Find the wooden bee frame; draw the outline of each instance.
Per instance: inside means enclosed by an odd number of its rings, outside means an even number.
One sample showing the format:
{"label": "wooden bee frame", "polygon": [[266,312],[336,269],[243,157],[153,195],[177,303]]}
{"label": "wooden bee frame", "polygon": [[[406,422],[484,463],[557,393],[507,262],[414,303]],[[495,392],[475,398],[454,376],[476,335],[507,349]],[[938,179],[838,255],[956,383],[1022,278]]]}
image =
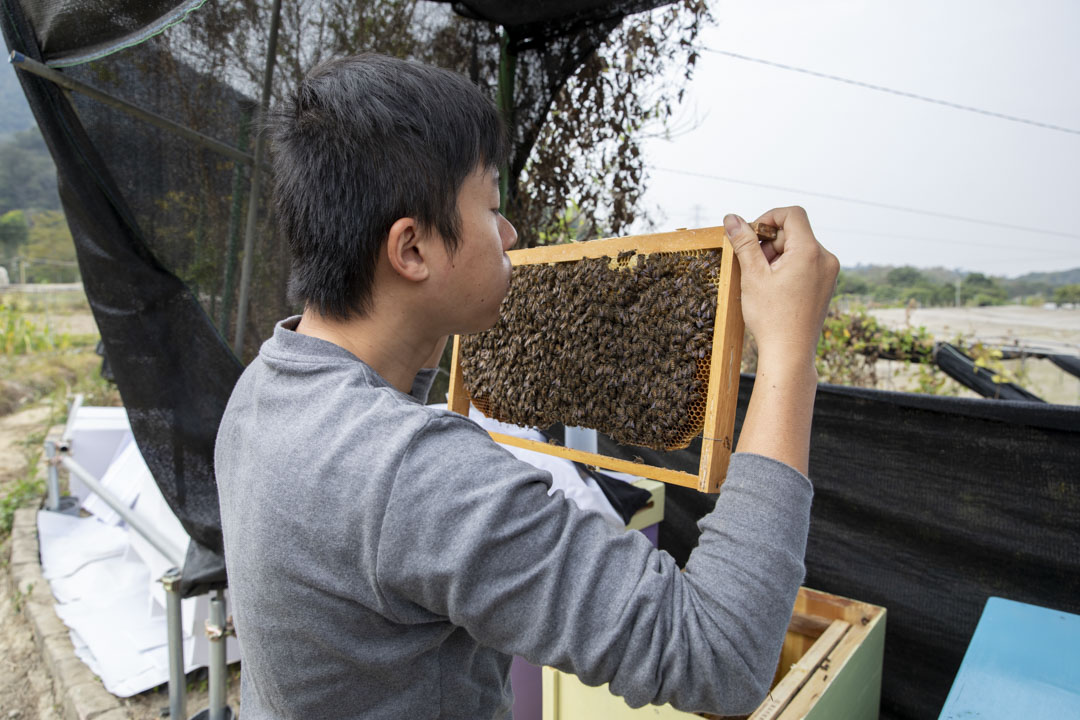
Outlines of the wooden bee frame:
{"label": "wooden bee frame", "polygon": [[[732,247],[722,227],[715,227],[557,245],[508,252],[513,266],[576,261],[591,258],[615,258],[628,250],[643,255],[661,252],[681,252],[720,249],[721,259],[713,335],[699,471],[695,474],[639,463],[494,432],[489,433],[496,442],[527,449],[598,467],[697,489],[704,492],[717,492],[725,477],[732,450],[744,327],[741,306],[739,266]],[[465,387],[460,361],[460,340],[455,336],[448,396],[448,409],[468,416],[470,399]]]}

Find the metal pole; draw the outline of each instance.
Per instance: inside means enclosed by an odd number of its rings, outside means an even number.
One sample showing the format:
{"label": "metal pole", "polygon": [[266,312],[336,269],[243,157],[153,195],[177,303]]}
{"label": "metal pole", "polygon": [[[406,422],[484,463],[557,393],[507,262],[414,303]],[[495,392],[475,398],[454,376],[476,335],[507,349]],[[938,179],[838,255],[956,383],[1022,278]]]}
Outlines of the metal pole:
{"label": "metal pole", "polygon": [[46,509],[54,512],[58,512],[60,508],[60,496],[58,470],[55,460],[57,453],[57,449],[56,442],[51,439],[46,439],[45,444],[45,453],[48,460],[47,496],[46,505]]}
{"label": "metal pole", "polygon": [[[504,28],[501,35],[497,93],[497,108],[508,131],[512,133],[514,122],[513,114],[514,106],[516,63],[516,53],[511,50],[509,32]],[[505,216],[508,212],[510,184],[510,157],[500,169],[500,212]]]}
{"label": "metal pole", "polygon": [[154,526],[149,524],[147,520],[133,512],[131,508],[117,498],[107,489],[89,472],[70,457],[62,457],[60,461],[67,469],[85,483],[89,489],[99,496],[135,530],[172,563],[178,567],[182,566],[184,562],[184,553]]}
{"label": "metal pole", "polygon": [[69,451],[73,432],[75,419],[84,402],[84,394],[76,394],[69,409],[67,420],[61,439],[61,443],[65,451]]}
{"label": "metal pole", "polygon": [[187,720],[186,703],[186,681],[184,669],[184,660],[181,603],[179,588],[182,573],[176,568],[172,568],[161,578],[166,594],[166,604],[169,674],[169,704],[171,720]]}
{"label": "metal pole", "polygon": [[209,646],[209,697],[208,708],[209,720],[226,720],[227,706],[226,700],[227,682],[226,653],[226,638],[227,634],[225,614],[225,604],[223,590],[218,590],[209,602],[209,615],[206,627]]}
{"label": "metal pole", "polygon": [[247,164],[253,164],[253,157],[235,148],[175,122],[77,81],[24,55],[17,51],[11,51],[8,61],[20,69],[51,81],[60,87],[83,94],[107,105],[224,155]]}
{"label": "metal pole", "polygon": [[[243,188],[245,180],[243,166],[238,164],[234,166],[232,194],[228,228],[224,285],[222,292],[222,301],[218,324],[222,337],[227,337],[235,289],[239,234],[243,207]],[[241,115],[238,144],[241,149],[246,149],[252,122],[253,108],[245,105]]]}
{"label": "metal pole", "polygon": [[[254,256],[254,244],[257,228],[258,212],[262,175],[261,169],[265,144],[264,133],[258,133],[256,136],[244,242],[237,321],[233,346],[234,355],[242,359],[244,337]],[[281,0],[274,0],[267,49],[259,117],[264,118],[268,109],[271,95],[273,70],[276,57],[277,39],[280,22]]]}

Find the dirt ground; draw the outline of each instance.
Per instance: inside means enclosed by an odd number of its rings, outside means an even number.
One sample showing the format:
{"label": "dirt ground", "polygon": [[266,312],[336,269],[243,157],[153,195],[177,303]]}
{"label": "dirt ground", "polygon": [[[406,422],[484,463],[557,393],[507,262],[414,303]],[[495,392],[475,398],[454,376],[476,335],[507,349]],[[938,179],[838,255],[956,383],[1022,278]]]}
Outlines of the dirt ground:
{"label": "dirt ground", "polygon": [[[8,582],[0,583],[5,592],[0,592],[0,720],[39,718],[43,720],[58,720],[62,716],[58,712],[50,677],[37,650],[29,624],[18,609],[18,597]],[[24,450],[25,439],[46,429],[50,419],[50,407],[36,406],[0,418],[0,494],[26,472],[26,456]],[[6,563],[11,554],[7,541],[0,545],[0,562]]]}
{"label": "dirt ground", "polygon": [[[4,592],[0,598],[0,718],[6,719],[29,720],[36,718],[43,720],[59,720],[61,716],[54,697],[51,679],[43,664],[33,639],[32,632],[26,620],[17,610],[16,599],[11,592]],[[7,542],[0,548],[6,557],[8,552]]]}

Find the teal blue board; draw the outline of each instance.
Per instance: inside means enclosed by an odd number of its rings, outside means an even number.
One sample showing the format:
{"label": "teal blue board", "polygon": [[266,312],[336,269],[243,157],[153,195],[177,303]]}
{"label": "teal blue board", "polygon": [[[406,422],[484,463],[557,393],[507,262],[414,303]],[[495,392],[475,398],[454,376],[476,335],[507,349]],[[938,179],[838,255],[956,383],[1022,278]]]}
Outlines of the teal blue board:
{"label": "teal blue board", "polygon": [[939,718],[943,720],[1013,718],[1080,718],[1080,616],[991,596],[988,600]]}

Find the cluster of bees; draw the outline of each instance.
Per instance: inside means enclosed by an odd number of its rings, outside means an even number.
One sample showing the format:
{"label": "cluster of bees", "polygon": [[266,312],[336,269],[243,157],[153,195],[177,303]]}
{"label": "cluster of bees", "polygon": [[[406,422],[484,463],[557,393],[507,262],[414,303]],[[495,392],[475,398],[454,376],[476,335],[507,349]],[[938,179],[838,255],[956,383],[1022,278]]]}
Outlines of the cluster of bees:
{"label": "cluster of bees", "polygon": [[465,386],[475,404],[486,416],[519,425],[546,428],[556,423],[598,429],[621,443],[663,450],[685,447],[702,429],[718,291],[717,284],[721,262],[719,250],[638,255],[631,251],[613,257],[514,267],[510,292],[502,305],[500,322],[489,331],[462,338],[459,360]]}

